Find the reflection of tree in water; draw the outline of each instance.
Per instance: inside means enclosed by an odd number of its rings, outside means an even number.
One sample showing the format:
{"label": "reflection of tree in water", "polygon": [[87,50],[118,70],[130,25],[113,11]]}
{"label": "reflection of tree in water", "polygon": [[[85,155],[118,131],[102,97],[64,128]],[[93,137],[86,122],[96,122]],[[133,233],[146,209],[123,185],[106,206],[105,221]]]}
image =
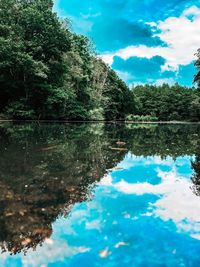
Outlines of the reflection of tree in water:
{"label": "reflection of tree in water", "polygon": [[194,173],[192,177],[192,181],[194,185],[193,184],[193,189],[194,193],[198,196],[200,196],[200,141],[198,144],[197,150],[195,156],[195,160],[191,163]]}
{"label": "reflection of tree in water", "polygon": [[3,251],[9,251],[14,254],[22,251],[26,252],[31,247],[35,248],[38,244],[42,244],[45,238],[51,237],[52,231],[52,223],[60,216],[68,214],[72,205],[76,203],[88,199],[91,191],[91,185],[102,177],[108,169],[113,167],[124,158],[125,151],[110,151],[109,147],[116,141],[103,134],[102,126],[87,126],[85,125],[66,127],[58,125],[52,126],[45,125],[41,127],[27,125],[6,128],[1,128],[1,142],[0,149],[1,153],[0,166],[0,244]]}
{"label": "reflection of tree in water", "polygon": [[131,124],[126,126],[128,129],[124,135],[129,135],[130,145],[129,149],[134,155],[141,156],[160,156],[161,158],[165,158],[169,156],[173,157],[174,159],[180,156],[189,155],[193,155],[195,151],[199,137],[200,133],[200,125],[196,124],[188,124],[163,125],[153,125],[149,124],[143,125],[137,125]]}
{"label": "reflection of tree in water", "polygon": [[74,125],[56,124],[50,125],[46,124],[40,125],[35,124],[9,125],[4,124],[0,128],[0,151],[1,155],[0,162],[0,245],[3,251],[8,251],[12,253],[25,252],[30,248],[36,248],[37,245],[43,243],[44,239],[50,237],[52,233],[52,223],[60,216],[67,216],[73,204],[86,200],[91,197],[92,187],[106,173],[108,169],[113,168],[116,164],[122,160],[127,152],[123,149],[118,151],[110,148],[116,148],[120,141],[126,142],[125,147],[135,155],[140,156],[148,156],[159,155],[162,157],[170,156],[175,157],[186,154],[191,155],[196,151],[196,145],[199,137],[195,135],[199,131],[197,126],[176,126],[172,127],[166,126],[154,126],[118,125],[112,124],[108,125],[96,124],[87,125],[85,124]]}

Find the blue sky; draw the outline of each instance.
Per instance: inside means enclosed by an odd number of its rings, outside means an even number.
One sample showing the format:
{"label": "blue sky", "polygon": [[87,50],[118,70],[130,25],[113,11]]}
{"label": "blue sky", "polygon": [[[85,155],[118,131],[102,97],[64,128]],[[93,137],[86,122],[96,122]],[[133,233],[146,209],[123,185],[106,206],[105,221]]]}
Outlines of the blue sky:
{"label": "blue sky", "polygon": [[194,62],[195,58],[195,54],[200,45],[200,1],[192,0],[123,0],[55,0],[55,4],[54,8],[60,17],[67,17],[71,20],[72,28],[75,32],[88,36],[94,44],[98,53],[103,59],[107,63],[113,67],[118,73],[129,85],[133,84],[148,83],[161,84],[166,81],[171,84],[178,82],[183,85],[191,86],[195,72]]}

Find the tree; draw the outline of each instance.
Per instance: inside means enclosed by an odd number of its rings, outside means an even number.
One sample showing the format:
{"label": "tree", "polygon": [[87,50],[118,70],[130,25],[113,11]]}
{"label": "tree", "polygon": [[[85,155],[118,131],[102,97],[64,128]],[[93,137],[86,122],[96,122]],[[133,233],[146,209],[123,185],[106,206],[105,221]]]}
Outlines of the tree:
{"label": "tree", "polygon": [[197,73],[194,79],[194,82],[196,82],[198,86],[198,89],[200,89],[200,50],[199,48],[196,54],[197,58],[195,64],[195,65],[197,68]]}
{"label": "tree", "polygon": [[[190,120],[194,121],[199,120],[199,109],[198,105],[199,101],[197,89],[193,88],[188,88],[181,86],[177,84],[170,86],[168,84],[164,84],[160,86],[148,85],[139,85],[133,88],[132,93],[134,97],[134,104],[133,104],[136,108],[135,114],[142,116],[143,115],[147,115],[156,116],[160,120],[164,121],[177,120]],[[193,111],[195,107],[195,112]]]}
{"label": "tree", "polygon": [[0,66],[0,112],[8,114],[11,118],[52,119],[84,120],[89,119],[112,119],[124,117],[127,110],[127,106],[123,101],[128,101],[129,89],[108,66],[96,57],[89,40],[84,36],[75,34],[69,31],[69,25],[59,20],[56,14],[52,12],[53,0],[10,0],[6,1],[0,0],[0,57],[1,61]]}
{"label": "tree", "polygon": [[[57,88],[63,85],[63,79],[64,68],[63,53],[69,50],[70,46],[69,37],[66,30],[61,25],[56,16],[52,11],[53,2],[49,0],[27,1],[29,0],[18,1],[16,0],[0,1],[1,32],[0,45],[1,64],[0,69],[1,74],[0,79],[0,85],[2,89],[1,94],[1,108],[8,106],[18,106],[17,111],[20,111],[20,106],[24,107],[24,112],[27,109],[34,110],[34,116],[44,116],[45,110],[43,104],[46,101],[48,93],[49,95],[55,86]],[[23,117],[26,114],[18,114]],[[29,115],[33,116],[32,111]]]}

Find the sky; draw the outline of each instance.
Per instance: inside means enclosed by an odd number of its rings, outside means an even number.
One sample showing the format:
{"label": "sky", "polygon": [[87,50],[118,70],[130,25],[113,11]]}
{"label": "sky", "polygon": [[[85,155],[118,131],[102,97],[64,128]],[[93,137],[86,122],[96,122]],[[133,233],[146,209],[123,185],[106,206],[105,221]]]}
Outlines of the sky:
{"label": "sky", "polygon": [[193,78],[196,72],[194,64],[195,54],[200,46],[200,1],[192,0],[80,0],[54,0],[54,9],[60,18],[70,18],[72,30],[79,34],[83,34],[89,37],[93,43],[99,56],[116,71],[123,80],[129,85],[145,84],[147,83],[159,85],[163,83],[173,84],[177,82],[185,86],[193,86]]}

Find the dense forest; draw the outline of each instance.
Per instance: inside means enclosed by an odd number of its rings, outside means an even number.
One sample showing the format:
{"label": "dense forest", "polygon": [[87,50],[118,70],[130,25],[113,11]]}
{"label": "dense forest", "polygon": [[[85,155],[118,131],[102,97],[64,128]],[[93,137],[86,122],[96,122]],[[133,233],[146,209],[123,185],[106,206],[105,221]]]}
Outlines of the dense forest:
{"label": "dense forest", "polygon": [[56,14],[52,12],[53,4],[53,0],[10,0],[6,1],[0,0],[0,56],[1,60],[0,67],[0,113],[7,114],[10,118],[25,119],[54,119],[91,120],[96,119],[100,120],[123,119],[131,107],[131,95],[129,90],[125,83],[119,79],[115,72],[111,69],[101,60],[96,57],[89,40],[85,37],[70,32],[68,22],[59,20]]}
{"label": "dense forest", "polygon": [[[152,85],[137,86],[130,90],[111,68],[104,63],[95,53],[89,40],[85,37],[71,32],[68,20],[61,21],[53,11],[53,0],[0,0],[0,108],[0,118],[25,119],[95,120],[134,120],[138,121],[145,120],[179,120],[200,121],[200,93],[198,89],[182,87],[178,85],[170,86],[166,84],[157,87]],[[196,65],[200,71],[200,53],[198,51]],[[195,82],[200,86],[200,72],[196,75]]]}
{"label": "dense forest", "polygon": [[168,84],[164,84],[160,86],[148,85],[139,85],[133,88],[132,92],[134,101],[134,107],[135,109],[134,114],[138,114],[135,116],[130,114],[128,117],[129,120],[139,120],[143,118],[146,120],[150,120],[171,121],[175,120],[177,121],[181,120],[186,121],[200,121],[200,91],[195,88],[188,88],[181,86],[177,84],[170,86]]}

